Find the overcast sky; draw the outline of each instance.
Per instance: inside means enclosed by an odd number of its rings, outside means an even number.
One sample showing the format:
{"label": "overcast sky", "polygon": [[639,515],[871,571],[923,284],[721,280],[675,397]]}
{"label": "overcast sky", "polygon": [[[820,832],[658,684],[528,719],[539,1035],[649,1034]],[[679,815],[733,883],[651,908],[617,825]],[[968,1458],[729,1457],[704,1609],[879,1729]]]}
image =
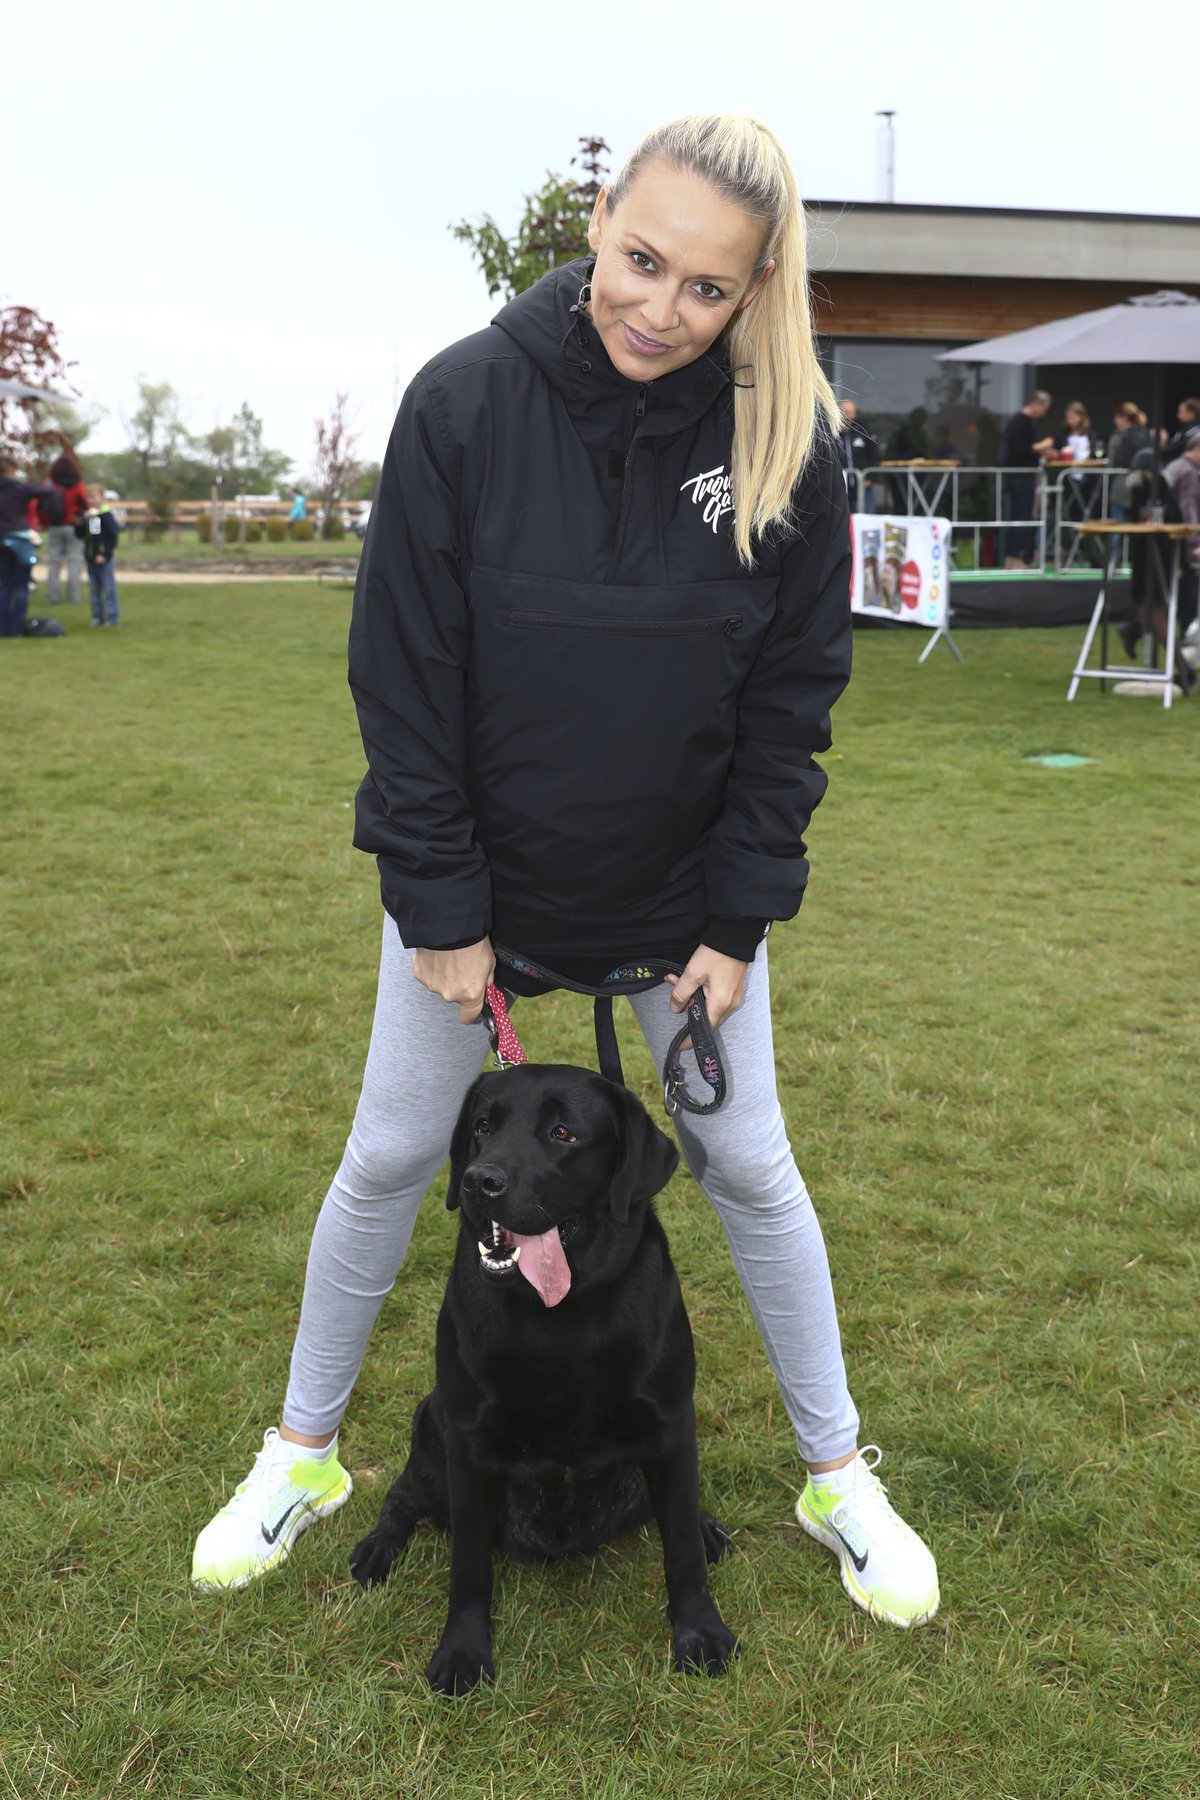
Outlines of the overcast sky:
{"label": "overcast sky", "polygon": [[[7,72],[0,112],[10,182],[0,261],[0,304],[30,304],[55,321],[85,402],[107,409],[91,443],[119,449],[139,372],[178,389],[189,428],[205,432],[247,401],[264,419],[267,440],[310,469],[314,418],[348,391],[367,458],[381,457],[397,392],[434,351],[484,324],[494,310],[467,248],[449,237],[449,222],[489,211],[509,230],[548,168],[564,170],[581,133],[605,137],[617,163],[649,126],[687,110],[752,110],[780,135],[809,198],[875,198],[877,108],[896,108],[896,200],[904,202],[1195,215],[1200,188],[1192,121],[1198,36],[1196,0],[1156,0],[1143,31],[1128,0],[1008,0],[987,7],[960,0],[738,1],[683,0],[583,6],[443,0],[188,4],[114,0],[103,7],[68,3],[26,12],[7,40],[24,73]],[[50,38],[33,28],[41,16],[54,21]]]}

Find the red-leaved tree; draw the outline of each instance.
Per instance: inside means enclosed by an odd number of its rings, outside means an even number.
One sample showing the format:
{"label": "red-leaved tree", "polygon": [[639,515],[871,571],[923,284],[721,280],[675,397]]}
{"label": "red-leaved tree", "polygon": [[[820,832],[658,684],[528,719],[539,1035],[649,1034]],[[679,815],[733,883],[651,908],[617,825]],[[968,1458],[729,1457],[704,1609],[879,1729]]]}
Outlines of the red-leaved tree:
{"label": "red-leaved tree", "polygon": [[[51,389],[75,393],[67,373],[72,366],[61,353],[56,326],[32,308],[17,305],[0,308],[0,379],[45,391]],[[16,397],[0,392],[0,449],[26,464],[56,447],[71,450],[72,446],[61,432],[39,424],[40,401]]]}
{"label": "red-leaved tree", "polygon": [[347,394],[338,393],[329,418],[315,420],[316,450],[314,469],[314,486],[321,511],[322,533],[325,537],[339,536],[344,528],[338,510],[358,477],[360,466],[357,454],[358,434],[351,427]]}

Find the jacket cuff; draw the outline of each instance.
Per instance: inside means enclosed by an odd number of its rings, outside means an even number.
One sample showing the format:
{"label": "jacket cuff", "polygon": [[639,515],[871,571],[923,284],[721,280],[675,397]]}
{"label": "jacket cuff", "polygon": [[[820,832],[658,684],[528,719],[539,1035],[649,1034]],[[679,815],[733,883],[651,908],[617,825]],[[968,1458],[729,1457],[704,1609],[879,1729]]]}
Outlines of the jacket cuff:
{"label": "jacket cuff", "polygon": [[764,938],[770,921],[765,919],[748,919],[710,915],[705,923],[701,942],[720,953],[747,963],[753,962],[758,945]]}
{"label": "jacket cuff", "polygon": [[479,942],[489,934],[484,930],[467,937],[460,938],[451,942],[428,942],[429,933],[425,935],[425,939],[418,945],[411,946],[411,948],[439,951],[453,951],[469,947]]}

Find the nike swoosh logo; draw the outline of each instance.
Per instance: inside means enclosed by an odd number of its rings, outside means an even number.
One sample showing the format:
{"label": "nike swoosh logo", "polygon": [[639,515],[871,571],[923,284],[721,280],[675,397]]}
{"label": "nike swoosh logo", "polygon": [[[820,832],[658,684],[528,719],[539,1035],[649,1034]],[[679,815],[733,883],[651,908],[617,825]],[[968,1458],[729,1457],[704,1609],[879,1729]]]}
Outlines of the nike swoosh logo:
{"label": "nike swoosh logo", "polygon": [[284,1525],[290,1516],[303,1501],[298,1500],[289,1507],[276,1523],[273,1529],[269,1529],[266,1525],[260,1523],[260,1528],[264,1539],[269,1545],[275,1543]]}
{"label": "nike swoosh logo", "polygon": [[858,1572],[862,1573],[866,1568],[869,1558],[869,1552],[859,1555],[853,1548],[836,1526],[832,1526],[834,1531],[850,1556]]}

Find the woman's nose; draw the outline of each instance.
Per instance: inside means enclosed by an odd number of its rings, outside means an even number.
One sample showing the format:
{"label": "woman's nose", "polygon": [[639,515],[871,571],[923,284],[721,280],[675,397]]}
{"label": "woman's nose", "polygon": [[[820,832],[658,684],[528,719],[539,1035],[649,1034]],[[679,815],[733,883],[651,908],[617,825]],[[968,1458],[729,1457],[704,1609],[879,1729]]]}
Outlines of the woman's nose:
{"label": "woman's nose", "polygon": [[658,332],[668,331],[678,324],[678,309],[675,297],[671,294],[664,293],[655,296],[649,300],[643,311],[643,316],[651,329]]}

